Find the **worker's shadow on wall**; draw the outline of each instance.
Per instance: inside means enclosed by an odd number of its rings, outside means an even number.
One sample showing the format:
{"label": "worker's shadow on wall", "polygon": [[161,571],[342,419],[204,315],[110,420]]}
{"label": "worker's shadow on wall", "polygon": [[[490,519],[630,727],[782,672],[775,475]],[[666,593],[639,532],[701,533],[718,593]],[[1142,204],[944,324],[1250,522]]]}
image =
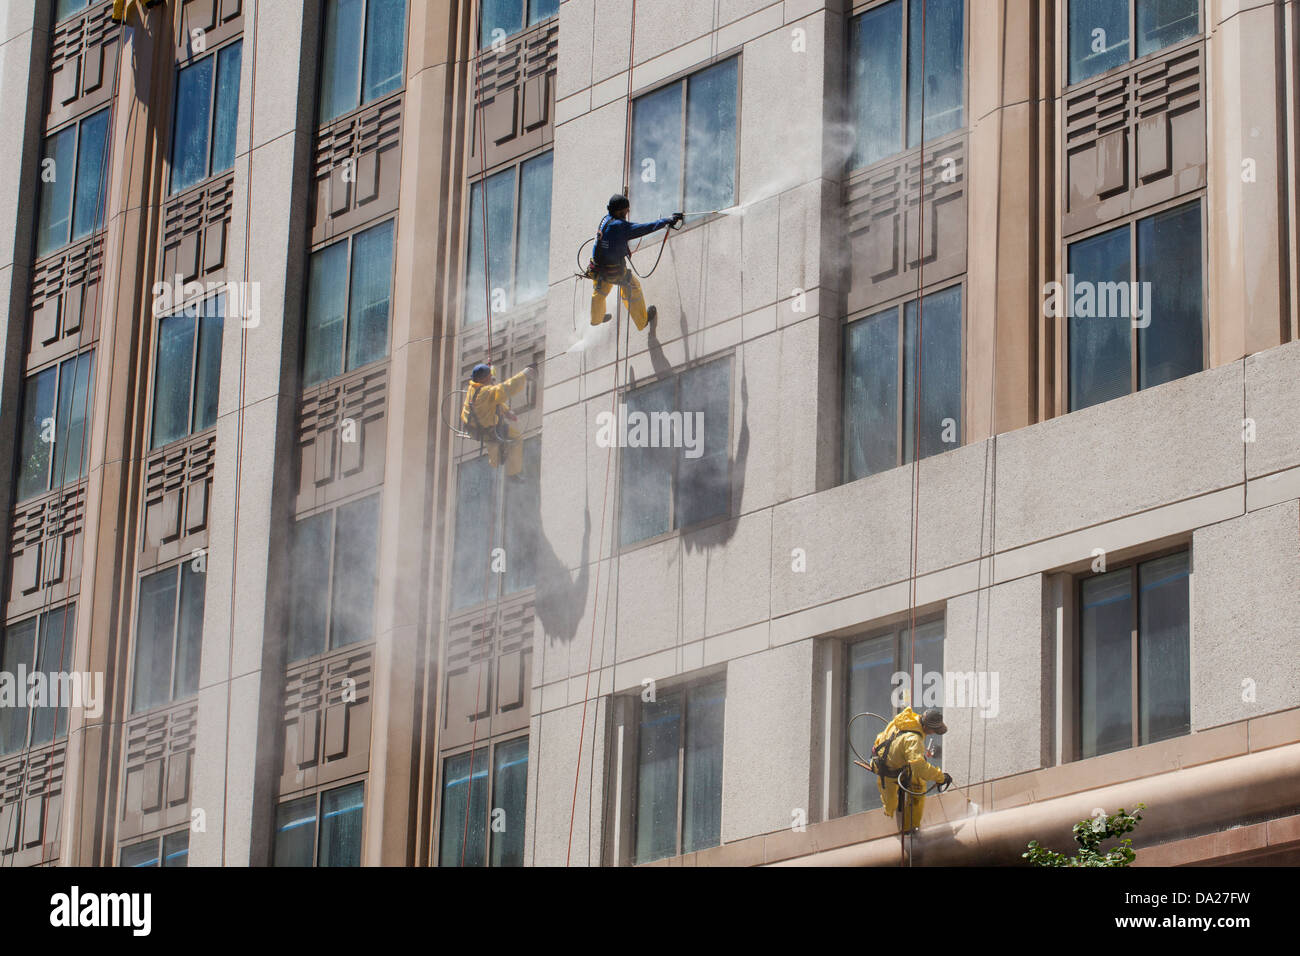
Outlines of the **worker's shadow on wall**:
{"label": "worker's shadow on wall", "polygon": [[706,551],[711,548],[728,543],[734,535],[738,526],[737,512],[743,501],[750,437],[748,422],[748,392],[747,377],[742,363],[740,387],[740,419],[736,450],[726,474],[718,479],[716,483],[704,483],[700,490],[711,499],[715,495],[728,495],[728,519],[693,532],[684,533],[682,537],[685,552]]}
{"label": "worker's shadow on wall", "polygon": [[[727,515],[732,516],[743,500],[750,436],[748,421],[748,395],[747,376],[742,361],[740,389],[740,423],[735,455],[725,476],[721,477],[716,484],[705,482],[698,486],[699,493],[709,496],[726,494],[729,505]],[[701,530],[682,534],[683,546],[688,553],[705,550],[728,542],[735,534],[737,523],[734,517]],[[650,326],[647,341],[648,351],[656,380],[666,380],[678,372],[668,360],[658,339],[657,324]],[[689,349],[689,330],[683,313],[681,322],[683,337],[683,367],[688,367],[691,360]],[[635,387],[635,381],[631,381],[628,386]]]}
{"label": "worker's shadow on wall", "polygon": [[585,608],[590,578],[589,557],[591,518],[589,510],[584,512],[584,531],[579,562],[579,571],[576,578],[571,578],[569,570],[555,552],[549,540],[539,527],[535,549],[536,570],[535,613],[548,639],[567,643],[573,639]]}

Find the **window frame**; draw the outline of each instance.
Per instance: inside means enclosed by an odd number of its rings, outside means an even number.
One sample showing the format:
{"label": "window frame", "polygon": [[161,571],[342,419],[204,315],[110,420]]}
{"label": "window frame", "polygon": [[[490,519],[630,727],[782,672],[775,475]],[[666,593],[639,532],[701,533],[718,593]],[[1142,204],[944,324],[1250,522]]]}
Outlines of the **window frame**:
{"label": "window frame", "polygon": [[[924,287],[920,295],[913,290],[871,306],[847,317],[842,323],[840,336],[839,441],[836,450],[840,460],[838,471],[840,485],[875,477],[897,468],[914,464],[904,443],[907,387],[905,363],[907,306],[914,302],[923,303],[924,299],[956,288],[960,290],[961,306],[959,324],[961,343],[959,362],[961,375],[958,402],[961,414],[958,441],[943,451],[921,456],[920,461],[959,449],[967,444],[968,417],[967,400],[968,373],[967,362],[969,346],[967,274],[938,280]],[[884,314],[893,309],[898,313],[896,374],[897,384],[895,393],[898,411],[895,426],[896,457],[893,467],[851,479],[847,476],[846,433],[849,423],[847,412],[847,392],[849,384],[847,337],[852,326]],[[922,303],[918,308],[920,327],[918,346],[924,334],[924,311]],[[918,393],[916,405],[921,406],[923,397]],[[919,385],[924,388],[924,373]]]}
{"label": "window frame", "polygon": [[94,0],[79,0],[79,6],[71,12],[64,14],[60,16],[58,12],[59,0],[51,0],[51,22],[54,24],[59,24],[85,13],[88,8],[92,6]]}
{"label": "window frame", "polygon": [[[349,647],[361,647],[374,643],[376,637],[374,621],[378,605],[379,564],[383,542],[382,536],[383,500],[381,485],[343,500],[332,503],[292,517],[289,543],[286,550],[289,564],[294,564],[299,524],[325,515],[329,516],[328,569],[325,591],[317,597],[324,606],[324,632],[320,648],[302,656],[293,656],[297,623],[294,612],[298,597],[296,579],[291,577],[289,584],[290,593],[285,642],[286,664],[293,664],[319,659]],[[364,502],[373,498],[376,503],[374,574],[374,586],[369,637],[365,640],[334,645],[335,617],[335,587],[337,575],[338,515],[342,509]]]}
{"label": "window frame", "polygon": [[403,0],[403,12],[401,82],[397,88],[367,101],[363,100],[365,85],[366,44],[369,37],[366,27],[371,0],[363,0],[360,15],[361,29],[358,39],[357,71],[355,89],[356,105],[328,119],[322,118],[321,111],[324,101],[322,86],[325,76],[326,57],[325,52],[326,27],[330,4],[342,0],[324,0],[320,5],[320,18],[318,27],[319,51],[315,90],[315,128],[320,130],[345,120],[359,111],[405,91],[410,49],[409,36],[411,4],[410,0]]}
{"label": "window frame", "polygon": [[[1129,714],[1131,729],[1131,742],[1128,746],[1085,757],[1083,745],[1083,681],[1084,615],[1083,583],[1096,577],[1097,573],[1080,573],[1071,576],[1069,590],[1072,645],[1069,656],[1069,665],[1072,671],[1069,686],[1073,699],[1069,715],[1064,715],[1071,725],[1068,739],[1072,754],[1069,762],[1098,759],[1168,740],[1176,740],[1194,733],[1190,720],[1187,733],[1145,743],[1141,742],[1139,628],[1141,610],[1140,569],[1144,564],[1183,553],[1187,555],[1188,603],[1187,607],[1189,664],[1192,647],[1192,607],[1195,569],[1192,542],[1187,540],[1117,562],[1101,573],[1128,572],[1132,610],[1130,618],[1130,675]],[[1192,689],[1189,676],[1188,699],[1190,709]]]}
{"label": "window frame", "polygon": [[681,698],[681,715],[679,723],[676,776],[676,815],[675,852],[665,857],[657,857],[643,862],[638,860],[638,808],[641,782],[641,726],[645,702],[638,693],[627,697],[629,706],[625,727],[631,732],[626,735],[628,743],[623,760],[627,784],[624,820],[620,821],[624,834],[619,865],[641,866],[679,858],[683,855],[685,832],[685,789],[686,747],[689,734],[688,723],[688,702],[692,695],[719,687],[723,701],[723,728],[720,744],[723,781],[719,793],[719,815],[720,827],[719,842],[711,847],[699,847],[689,852],[699,852],[721,846],[722,796],[725,789],[725,774],[727,690],[727,671],[723,668],[716,671],[671,684],[656,691],[656,702],[675,696]]}
{"label": "window frame", "polygon": [[[242,48],[243,36],[240,34],[197,57],[190,55],[188,63],[176,64],[172,81],[173,101],[171,111],[169,145],[166,158],[167,172],[166,201],[191,190],[199,188],[215,178],[232,172],[235,165],[218,171],[213,170],[213,156],[216,146],[216,108],[220,82],[221,55],[236,45],[241,45],[239,80],[236,96],[233,134],[238,138],[239,104],[242,93],[243,65]],[[206,172],[191,184],[178,188],[173,185],[177,167],[174,162],[176,145],[175,140],[178,130],[177,115],[180,103],[176,93],[179,88],[179,79],[182,72],[197,66],[209,57],[213,58],[211,87],[209,93],[207,112],[207,152],[204,165]],[[236,156],[239,147],[235,144]]]}
{"label": "window frame", "polygon": [[[894,622],[869,627],[842,638],[828,640],[830,674],[842,674],[839,680],[832,679],[830,692],[833,696],[829,712],[836,715],[826,750],[831,766],[828,776],[830,785],[829,806],[831,816],[836,818],[852,815],[848,809],[850,779],[847,775],[852,753],[848,723],[852,717],[852,652],[856,645],[892,639],[894,673],[907,671],[902,654],[907,649],[904,640],[913,641],[912,632],[936,623],[941,625],[941,644],[946,645],[949,636],[946,615],[946,605],[917,614],[914,626],[907,617],[896,618]],[[869,743],[885,728],[872,722],[861,729],[853,727],[857,741]],[[915,694],[917,689],[913,686],[910,704],[919,713],[924,707],[916,708]],[[853,813],[869,813],[879,809],[876,805]],[[891,718],[902,712],[900,708],[892,708]],[[942,752],[935,763],[942,769]]]}
{"label": "window frame", "polygon": [[[520,309],[534,308],[544,310],[548,293],[522,303],[517,300],[519,261],[519,236],[523,191],[523,166],[551,153],[552,158],[552,184],[547,206],[549,224],[554,196],[554,144],[550,143],[541,148],[483,171],[474,171],[466,185],[464,209],[463,247],[465,251],[461,288],[464,296],[460,309],[460,329],[464,331],[485,327],[489,316],[509,317]],[[476,220],[473,214],[473,194],[475,186],[479,187],[485,214],[490,222],[491,215],[487,208],[487,181],[508,172],[513,173],[510,240],[510,271],[507,291],[509,304],[503,312],[489,312],[483,317],[468,322],[471,297],[476,301],[479,290],[470,288],[470,270],[473,252],[472,244],[474,228],[482,226],[482,215]],[[487,233],[487,256],[484,261],[484,274],[490,280],[490,228]],[[545,271],[549,290],[549,251]],[[484,253],[480,245],[478,249],[479,254]]]}
{"label": "window frame", "polygon": [[[76,244],[91,241],[106,229],[108,217],[108,203],[112,171],[109,165],[112,159],[113,107],[110,103],[66,122],[52,130],[44,131],[40,140],[39,170],[45,161],[46,143],[70,129],[75,130],[73,152],[73,178],[68,194],[68,223],[65,238],[48,250],[40,251],[42,213],[46,199],[48,185],[42,177],[37,192],[33,225],[33,260],[38,261],[56,255]],[[100,159],[101,177],[97,187],[95,223],[84,236],[75,236],[78,186],[81,182],[81,169],[83,134],[83,125],[104,114],[106,123],[104,147]]]}
{"label": "window frame", "polygon": [[[1173,198],[1128,214],[1063,239],[1061,260],[1062,280],[1070,274],[1070,250],[1073,245],[1122,228],[1128,229],[1128,283],[1138,283],[1138,224],[1164,213],[1197,203],[1200,218],[1201,326],[1202,355],[1200,373],[1209,370],[1211,354],[1211,326],[1209,314],[1209,273],[1207,192],[1203,189],[1194,193]],[[1058,329],[1058,341],[1062,343],[1059,358],[1060,401],[1063,414],[1071,414],[1104,405],[1111,401],[1133,396],[1160,385],[1138,387],[1140,374],[1138,340],[1140,330],[1129,323],[1129,391],[1124,395],[1076,408],[1072,405],[1071,392],[1072,387],[1070,327],[1071,315],[1055,317]],[[1181,379],[1173,379],[1159,385],[1170,384]],[[1179,378],[1186,378],[1198,373],[1193,372]],[[1072,309],[1072,303],[1065,304]]]}
{"label": "window frame", "polygon": [[626,554],[643,547],[658,543],[684,533],[694,532],[732,519],[735,499],[733,451],[736,439],[735,407],[736,403],[735,352],[729,351],[724,353],[692,362],[679,368],[669,377],[658,375],[644,381],[638,380],[634,388],[623,386],[619,388],[621,399],[615,411],[615,427],[618,429],[627,396],[642,389],[647,389],[671,380],[674,384],[674,412],[680,412],[681,381],[689,373],[714,363],[727,362],[728,385],[727,476],[727,503],[725,509],[717,515],[683,526],[678,525],[678,480],[682,449],[676,448],[672,466],[668,529],[655,535],[624,543],[622,536],[624,467],[622,457],[625,447],[618,447],[619,461],[615,515],[616,555]]}
{"label": "window frame", "polygon": [[[632,96],[631,133],[624,179],[628,186],[628,198],[633,204],[637,201],[635,184],[638,162],[630,145],[635,136],[635,108],[637,101],[674,85],[681,85],[680,110],[681,128],[678,140],[682,164],[678,194],[675,200],[677,211],[686,212],[687,181],[686,177],[689,89],[691,79],[729,60],[736,60],[736,122],[733,164],[735,178],[733,204],[738,203],[742,192],[741,143],[743,136],[744,45],[739,45],[636,91]],[[687,216],[679,228],[686,230],[720,217],[716,214]]]}
{"label": "window frame", "polygon": [[1145,62],[1205,39],[1206,0],[1198,0],[1198,24],[1197,33],[1140,56],[1136,56],[1137,32],[1137,7],[1139,0],[1123,0],[1128,4],[1129,56],[1125,62],[1077,81],[1070,81],[1071,52],[1070,47],[1070,0],[1061,0],[1060,17],[1060,56],[1058,66],[1062,90],[1072,92],[1082,89],[1089,84],[1113,76],[1119,71],[1130,68],[1140,62]]}
{"label": "window frame", "polygon": [[[963,13],[962,122],[956,129],[925,139],[923,116],[921,126],[921,141],[915,146],[906,145],[910,119],[908,110],[910,55],[910,0],[861,0],[846,10],[844,25],[844,83],[850,111],[849,122],[855,129],[855,144],[845,161],[848,174],[852,176],[889,164],[949,138],[967,134],[970,128],[970,88],[969,75],[971,44],[970,0],[961,0]],[[897,150],[867,164],[856,165],[856,117],[852,112],[856,93],[853,77],[853,51],[850,43],[854,20],[893,2],[900,2],[902,6],[900,85],[900,140],[903,145]]]}
{"label": "window frame", "polygon": [[[371,366],[391,360],[394,310],[394,291],[396,284],[397,244],[397,217],[395,212],[386,217],[340,236],[332,237],[308,251],[306,274],[304,280],[307,287],[303,300],[303,314],[301,338],[301,352],[298,363],[301,391],[316,388]],[[348,368],[348,337],[352,327],[353,262],[355,241],[358,237],[391,223],[392,235],[388,289],[388,306],[386,320],[386,348],[383,356],[361,365]],[[306,384],[306,377],[312,300],[310,288],[312,261],[315,256],[339,244],[346,244],[345,281],[343,292],[343,321],[340,333],[340,371]]]}
{"label": "window frame", "polygon": [[[0,663],[3,659],[12,630],[33,621],[32,652],[29,674],[40,670],[43,631],[46,618],[53,612],[61,612],[63,616],[60,638],[60,665],[67,663],[75,664],[77,615],[77,600],[73,599],[64,603],[43,607],[33,614],[25,614],[13,621],[5,623],[0,631]],[[69,735],[71,706],[66,704],[56,706],[48,704],[37,707],[26,706],[24,696],[24,707],[12,708],[10,712],[22,710],[25,728],[22,745],[11,751],[3,751],[4,741],[0,738],[0,760],[11,758],[14,754],[29,753],[56,746]],[[50,739],[39,743],[32,742],[38,713],[54,711],[54,725]],[[71,629],[68,620],[69,613],[72,617]],[[61,717],[64,725],[61,731],[59,727]]]}
{"label": "window frame", "polygon": [[283,795],[276,801],[271,818],[272,834],[270,867],[276,868],[277,837],[280,831],[279,814],[281,808],[307,798],[313,799],[315,806],[311,868],[321,868],[320,859],[323,799],[325,795],[359,785],[361,789],[362,809],[362,828],[359,836],[358,853],[358,866],[364,865],[364,858],[367,809],[369,805],[367,789],[367,777],[362,777],[340,781],[333,781],[329,784],[307,793],[299,793],[284,800]]}
{"label": "window frame", "polygon": [[[220,414],[220,395],[221,359],[224,343],[228,301],[225,291],[191,300],[180,307],[156,316],[153,321],[152,356],[148,400],[148,455],[152,454],[170,446],[216,428],[217,421],[201,429],[195,429],[195,409],[200,347],[203,320],[209,317],[206,310],[211,306],[217,309],[217,315],[221,321],[221,338],[218,347],[218,359],[216,387],[219,420]],[[161,444],[155,444],[155,433],[158,396],[158,362],[162,323],[193,309],[194,333],[191,348],[187,429],[184,434]]]}
{"label": "window frame", "polygon": [[[500,747],[522,740],[528,741],[530,736],[528,727],[488,740],[481,740],[474,744],[466,743],[439,753],[438,778],[438,806],[435,857],[438,867],[442,866],[441,859],[443,843],[447,835],[444,830],[447,819],[446,810],[446,769],[449,761],[482,750],[486,751],[487,781],[485,785],[487,789],[484,856],[480,864],[470,864],[467,857],[464,867],[458,862],[454,868],[494,868],[492,862],[492,847],[495,836],[492,830],[492,813],[498,808],[497,775],[497,752]],[[524,797],[526,806],[528,779],[526,771]],[[520,866],[527,866],[525,846],[525,860],[521,861]],[[527,758],[531,763],[531,742]],[[477,770],[478,764],[476,759],[473,764]],[[472,806],[472,793],[468,799]],[[464,840],[463,833],[458,839]]]}
{"label": "window frame", "polygon": [[[96,345],[89,348],[65,354],[23,374],[20,387],[23,391],[19,400],[20,418],[16,430],[16,452],[14,464],[14,504],[19,505],[55,493],[86,480],[90,470],[90,454],[89,447],[93,422]],[[48,460],[48,474],[46,484],[42,490],[23,496],[20,488],[21,482],[24,429],[26,422],[26,388],[29,381],[49,371],[54,371],[55,380],[52,416],[46,416],[53,421],[55,432]],[[82,426],[80,437],[80,464],[74,477],[68,478],[68,460],[65,454],[62,467],[63,481],[55,483],[57,464],[57,449],[60,443],[68,441],[72,431],[70,425],[77,412],[77,381],[83,356],[88,366],[84,404],[81,408]],[[68,422],[60,423],[61,397],[63,393],[64,369],[69,366],[73,392],[69,405],[70,418]]]}
{"label": "window frame", "polygon": [[[190,555],[173,563],[149,569],[146,573],[138,575],[135,585],[135,600],[133,612],[131,649],[127,681],[126,707],[128,719],[134,719],[142,715],[165,710],[178,703],[197,699],[198,689],[186,696],[177,696],[178,656],[185,575],[184,567],[194,560]],[[167,699],[148,707],[135,710],[137,668],[141,645],[140,611],[144,579],[166,573],[172,573],[175,585],[175,595],[173,601],[170,654],[169,687]],[[203,583],[203,607],[206,612],[207,570],[198,573]],[[200,656],[200,675],[203,638],[203,620],[200,616],[198,649]]]}
{"label": "window frame", "polygon": [[[161,833],[157,833],[152,836],[119,845],[117,851],[115,863],[116,868],[167,868],[165,850],[167,839],[185,833],[185,862],[181,866],[188,867],[190,827],[186,825],[185,827]],[[136,864],[130,867],[125,867],[122,863],[122,857],[125,852],[145,845],[152,844],[155,848],[155,862],[148,865]]]}
{"label": "window frame", "polygon": [[[523,24],[520,29],[512,33],[507,33],[501,42],[507,43],[532,29],[537,28],[551,20],[558,19],[559,13],[559,0],[557,0],[557,12],[529,23],[530,14],[534,0],[518,0],[522,6],[521,20]],[[475,56],[493,51],[493,41],[489,40],[485,43],[480,26],[476,23],[474,31],[476,44],[475,51]]]}
{"label": "window frame", "polygon": [[[456,619],[499,601],[513,598],[536,588],[536,573],[533,583],[510,591],[506,590],[509,570],[512,566],[510,555],[506,555],[506,572],[490,572],[497,588],[487,588],[482,599],[469,604],[456,605],[456,560],[461,543],[456,540],[456,527],[461,479],[461,470],[481,462],[492,476],[492,499],[490,515],[494,515],[493,523],[493,540],[487,544],[487,555],[490,562],[492,548],[505,548],[510,517],[507,505],[511,489],[507,481],[497,479],[488,462],[487,452],[468,456],[452,463],[454,475],[450,499],[453,503],[450,519],[451,528],[446,575],[447,580],[445,604],[450,618]],[[524,444],[524,475],[528,473],[528,443],[536,442],[538,496],[540,500],[541,454],[541,431],[523,434],[518,441]],[[540,536],[540,502],[538,519]]]}

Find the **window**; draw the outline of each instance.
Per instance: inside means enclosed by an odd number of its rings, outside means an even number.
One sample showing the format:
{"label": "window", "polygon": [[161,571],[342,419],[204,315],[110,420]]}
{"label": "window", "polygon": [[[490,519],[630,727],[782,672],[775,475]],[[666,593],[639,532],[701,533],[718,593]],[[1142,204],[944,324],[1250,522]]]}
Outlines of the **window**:
{"label": "window", "polygon": [[306,387],[386,357],[388,353],[390,296],[392,282],[394,222],[390,220],[313,252],[310,261],[303,383]]}
{"label": "window", "polygon": [[1068,24],[1069,38],[1069,83],[1078,83],[1128,62],[1133,58],[1129,39],[1137,32],[1136,56],[1140,58],[1199,33],[1199,0],[1069,0]]}
{"label": "window", "polygon": [[[910,628],[904,627],[849,644],[846,649],[847,663],[845,725],[854,715],[870,712],[890,719],[903,709],[895,701],[911,706],[919,712],[927,707],[943,707],[942,675],[935,685],[926,675],[943,674],[944,621],[937,620],[917,625],[914,647]],[[855,764],[853,750],[846,745],[844,749],[845,784],[844,789],[845,812],[850,814],[881,807],[876,777]],[[853,745],[867,759],[876,736],[884,729],[884,724],[870,716],[855,721],[851,729]],[[930,759],[937,767],[942,765],[942,736],[926,738],[935,749]],[[917,668],[923,677],[920,687],[914,686]],[[909,681],[901,683],[896,675],[907,675]]]}
{"label": "window", "polygon": [[373,627],[379,516],[379,495],[374,495],[298,521],[294,531],[292,569],[292,591],[289,660],[296,660],[371,639]]}
{"label": "window", "polygon": [[1083,579],[1079,586],[1080,620],[1079,713],[1081,757],[1086,758],[1190,733],[1189,577],[1191,569],[1190,552],[1184,551]]}
{"label": "window", "polygon": [[218,173],[233,168],[241,70],[242,41],[237,41],[177,71],[169,192],[174,194]]}
{"label": "window", "polygon": [[[492,749],[492,758],[489,765],[488,746],[474,750],[471,770],[471,756],[468,752],[444,759],[440,854],[440,866],[449,867],[462,866],[477,867],[487,864],[494,867],[523,865],[528,757],[528,736],[497,743]],[[490,813],[488,807],[488,792],[492,796]],[[467,808],[470,822],[466,827]]]}
{"label": "window", "polygon": [[[921,459],[960,446],[962,431],[962,291],[959,285],[924,296],[922,309],[918,310],[916,299],[850,323],[845,329],[843,403],[843,481],[852,481],[911,462],[918,447]],[[919,443],[917,432],[917,371],[918,327],[921,353],[920,384],[921,398]]]}
{"label": "window", "polygon": [[[16,678],[19,673],[67,674],[71,672],[76,623],[75,604],[42,612],[36,616],[7,626],[0,642],[0,671]],[[27,696],[28,685],[23,682],[13,706],[0,706],[0,754],[14,753],[28,747],[38,747],[66,736],[68,713],[67,700],[30,700]],[[61,681],[59,685],[61,693],[66,685]]]}
{"label": "window", "polygon": [[560,0],[482,0],[480,47],[486,49],[496,41],[502,40],[522,31],[527,26],[532,26],[557,14]]}
{"label": "window", "polygon": [[634,807],[635,863],[642,863],[716,846],[720,841],[725,683],[719,679],[677,692],[658,694],[656,701],[639,703],[636,781]]}
{"label": "window", "polygon": [[55,17],[55,21],[59,20],[85,8],[89,5],[90,0],[56,0]]}
{"label": "window", "polygon": [[106,108],[47,137],[42,145],[41,184],[36,253],[38,258],[90,235],[103,226],[107,190],[106,185],[105,153],[109,126],[110,110]]}
{"label": "window", "polygon": [[188,829],[167,834],[125,847],[120,850],[119,867],[188,867],[188,841],[189,833]]}
{"label": "window", "polygon": [[87,467],[84,443],[86,430],[86,411],[93,385],[93,352],[85,352],[27,377],[24,384],[23,413],[17,495],[17,500],[22,501],[60,487],[85,475]]}
{"label": "window", "polygon": [[[513,307],[544,298],[548,287],[550,222],[553,155],[548,151],[521,164],[517,169],[512,167],[471,185],[465,295],[465,325],[483,322],[486,315],[485,288],[490,289],[492,315],[507,312]],[[483,196],[486,183],[489,283],[484,287]]]}
{"label": "window", "polygon": [[357,783],[284,803],[277,808],[274,865],[278,867],[356,867],[360,865],[362,831],[364,811],[364,784]]}
{"label": "window", "polygon": [[[849,39],[850,88],[856,136],[852,167],[864,167],[922,143],[922,114],[925,142],[964,126],[964,29],[965,5],[962,0],[927,0],[923,11],[920,0],[891,0],[870,9],[851,20]],[[924,15],[925,50],[922,54],[922,20]]]}
{"label": "window", "polygon": [[221,295],[192,304],[179,313],[159,319],[154,387],[151,449],[156,449],[170,442],[214,426],[217,414],[225,297]]}
{"label": "window", "polygon": [[730,207],[736,203],[737,134],[739,58],[731,58],[638,98],[634,102],[630,177],[633,209],[641,219],[664,217],[676,211],[698,214]]}
{"label": "window", "polygon": [[326,0],[320,88],[319,123],[324,124],[343,114],[401,88],[403,76],[406,7],[405,0]]}
{"label": "window", "polygon": [[626,545],[730,513],[730,439],[731,363],[729,358],[706,363],[675,377],[629,392],[616,427],[626,435],[609,436],[622,446],[620,530],[622,544]]}
{"label": "window", "polygon": [[1201,225],[1201,208],[1198,200],[1070,244],[1068,252],[1069,272],[1065,295],[1069,318],[1069,384],[1071,412],[1200,371],[1204,366]]}
{"label": "window", "polygon": [[[452,565],[451,611],[456,611],[496,599],[498,594],[509,595],[533,586],[536,579],[536,545],[540,531],[539,488],[540,462],[540,437],[524,441],[521,480],[498,481],[485,455],[465,462],[458,467],[455,543]],[[504,484],[504,518],[494,522],[492,516],[497,503],[497,484]],[[503,548],[504,570],[491,554],[496,547]]]}
{"label": "window", "polygon": [[198,692],[206,575],[194,569],[191,560],[143,577],[140,586],[132,693],[132,714],[140,713],[161,705],[193,696]]}

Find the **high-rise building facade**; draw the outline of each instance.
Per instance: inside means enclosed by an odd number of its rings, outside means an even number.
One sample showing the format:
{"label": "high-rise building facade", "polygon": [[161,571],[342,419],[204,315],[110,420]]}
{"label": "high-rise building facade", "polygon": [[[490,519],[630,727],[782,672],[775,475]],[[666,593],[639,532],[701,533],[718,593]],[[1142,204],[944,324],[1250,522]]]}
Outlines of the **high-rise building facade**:
{"label": "high-rise building facade", "polygon": [[[930,756],[956,783],[927,804],[912,863],[1014,863],[1031,839],[1062,845],[1077,820],[1145,802],[1138,863],[1300,861],[1300,3],[1290,0],[168,0],[115,13],[113,2],[34,0],[0,12],[0,300],[7,316],[0,398],[3,618],[0,640],[0,865],[369,865],[898,864],[901,847],[871,775],[854,761],[901,706],[942,707],[948,728]],[[636,221],[686,214],[678,227],[644,236],[633,258],[655,319],[642,330],[614,290],[603,309],[582,274],[610,195],[626,191]],[[514,438],[503,446],[467,432],[460,413],[472,369],[484,362],[511,388]]]}

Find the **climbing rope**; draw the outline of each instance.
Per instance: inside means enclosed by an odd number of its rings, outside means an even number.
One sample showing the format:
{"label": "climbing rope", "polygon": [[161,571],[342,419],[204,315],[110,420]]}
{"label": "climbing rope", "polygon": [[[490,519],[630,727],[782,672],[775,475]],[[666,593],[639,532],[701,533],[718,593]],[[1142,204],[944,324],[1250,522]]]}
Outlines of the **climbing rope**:
{"label": "climbing rope", "polygon": [[[591,631],[584,688],[582,714],[578,737],[578,755],[573,787],[566,853],[566,867],[570,865],[577,796],[582,762],[582,748],[590,696],[590,681],[596,623],[595,609],[599,599],[599,589],[602,566],[601,555],[603,547],[613,446],[612,441],[608,449],[602,498],[600,533],[597,542],[597,556]],[[632,127],[632,104],[633,72],[635,61],[635,36],[637,0],[632,0],[629,45],[626,121],[623,166],[625,173],[629,168]],[[615,379],[611,393],[611,414],[616,417],[619,392],[619,347],[622,315],[621,300],[616,302],[616,316],[614,362]],[[630,356],[630,332],[626,349]],[[628,186],[625,182],[623,194],[627,194]],[[607,590],[613,586],[607,584]]]}

